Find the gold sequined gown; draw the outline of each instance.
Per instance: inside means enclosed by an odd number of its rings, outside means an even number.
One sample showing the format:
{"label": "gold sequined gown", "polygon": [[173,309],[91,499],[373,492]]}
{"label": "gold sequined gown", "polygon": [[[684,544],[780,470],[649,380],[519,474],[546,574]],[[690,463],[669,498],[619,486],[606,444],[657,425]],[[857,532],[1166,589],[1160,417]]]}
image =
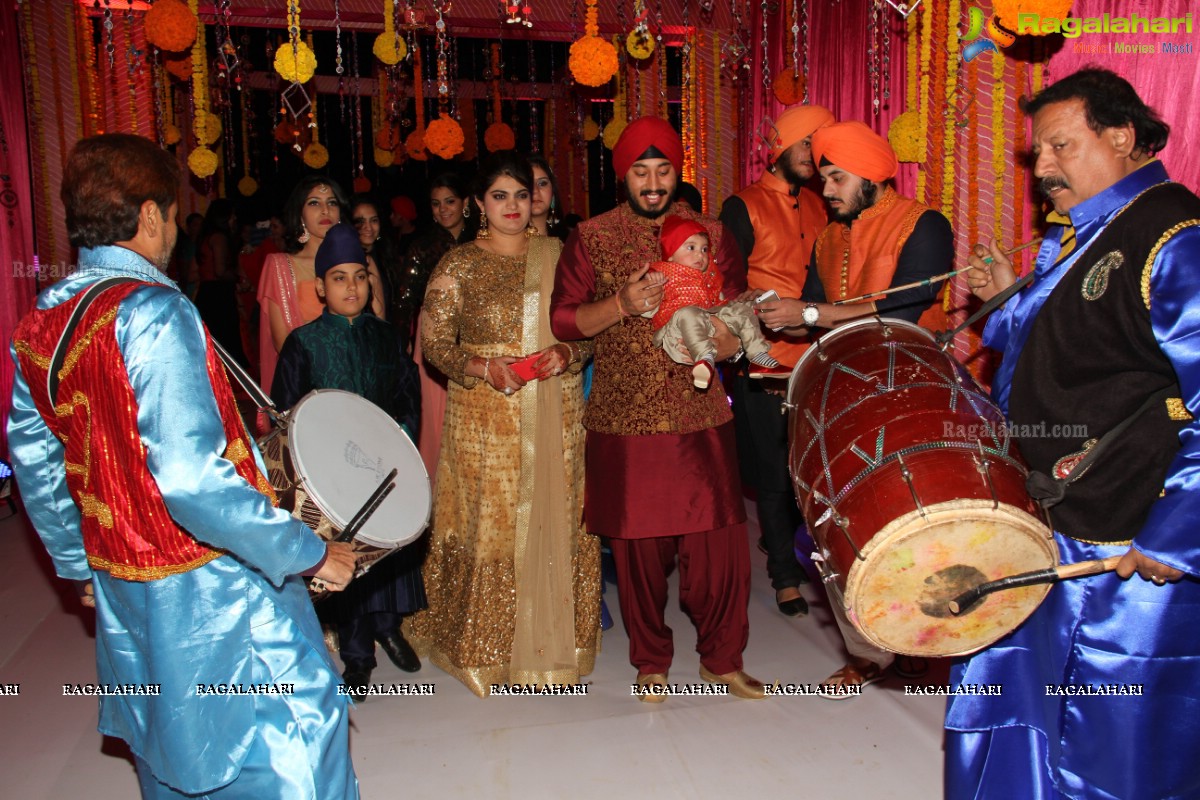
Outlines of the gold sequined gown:
{"label": "gold sequined gown", "polygon": [[[570,596],[556,606],[573,617],[574,649],[556,668],[538,673],[511,670],[519,593],[540,591],[541,579],[518,587],[515,552],[525,544],[520,507],[531,491],[522,479],[522,453],[534,458],[534,431],[522,428],[522,404],[533,397],[538,385],[535,381],[508,397],[478,379],[465,376],[464,369],[471,356],[522,355],[553,343],[553,339],[530,348],[525,256],[497,256],[470,243],[452,249],[432,274],[423,309],[423,347],[426,358],[449,377],[449,392],[435,492],[430,550],[423,572],[430,607],[410,618],[407,629],[417,650],[480,696],[487,696],[492,684],[572,684],[591,671],[599,644],[600,569],[598,539],[583,529],[584,441],[581,363],[574,364],[561,376],[547,381],[561,385],[561,418],[538,421],[561,429],[566,505],[563,528],[550,534],[567,538],[570,557]],[[549,291],[540,300],[540,315],[548,317]],[[560,626],[570,626],[571,620],[558,620]]]}

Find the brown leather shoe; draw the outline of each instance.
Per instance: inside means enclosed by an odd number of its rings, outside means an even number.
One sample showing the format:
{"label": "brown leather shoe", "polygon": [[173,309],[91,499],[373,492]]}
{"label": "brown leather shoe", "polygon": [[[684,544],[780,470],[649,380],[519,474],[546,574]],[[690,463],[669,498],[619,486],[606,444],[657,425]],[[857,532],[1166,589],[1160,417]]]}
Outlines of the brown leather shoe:
{"label": "brown leather shoe", "polygon": [[743,699],[762,699],[765,695],[765,687],[763,683],[741,670],[720,675],[711,672],[701,665],[700,670],[700,676],[707,682],[723,684],[729,686],[729,693]]}
{"label": "brown leather shoe", "polygon": [[[667,675],[664,673],[650,673],[637,675],[637,686],[641,689],[650,686],[658,686],[665,687],[667,684]],[[666,694],[653,693],[651,690],[637,695],[639,701],[650,703],[663,703],[666,699]]]}

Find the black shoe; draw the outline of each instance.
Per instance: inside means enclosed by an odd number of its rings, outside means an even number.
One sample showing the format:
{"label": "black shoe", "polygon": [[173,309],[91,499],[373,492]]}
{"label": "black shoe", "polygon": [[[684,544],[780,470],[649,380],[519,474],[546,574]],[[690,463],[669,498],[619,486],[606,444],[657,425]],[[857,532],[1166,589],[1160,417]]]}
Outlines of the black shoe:
{"label": "black shoe", "polygon": [[389,658],[398,668],[405,672],[413,673],[421,670],[421,663],[417,654],[398,630],[396,632],[380,638],[378,642]]}
{"label": "black shoe", "polygon": [[809,611],[808,605],[803,596],[781,601],[777,601],[777,606],[780,612],[789,617],[798,617],[807,615]]}
{"label": "black shoe", "polygon": [[363,702],[366,698],[372,670],[369,665],[350,663],[346,667],[342,677],[348,693],[357,704]]}

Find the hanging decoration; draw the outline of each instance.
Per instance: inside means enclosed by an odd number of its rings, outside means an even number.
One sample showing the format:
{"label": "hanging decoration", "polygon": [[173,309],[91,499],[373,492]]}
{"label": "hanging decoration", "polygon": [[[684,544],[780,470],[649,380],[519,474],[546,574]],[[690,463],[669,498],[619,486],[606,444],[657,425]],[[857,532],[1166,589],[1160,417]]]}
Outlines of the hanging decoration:
{"label": "hanging decoration", "polygon": [[317,63],[313,50],[300,37],[300,23],[301,5],[300,0],[288,0],[288,28],[289,44],[279,47],[275,52],[274,68],[283,79],[293,83],[307,83],[314,75]]}
{"label": "hanging decoration", "polygon": [[492,109],[491,116],[492,120],[484,134],[485,147],[490,152],[514,149],[516,145],[515,133],[511,127],[502,121],[502,105],[500,91],[500,84],[502,73],[500,44],[494,42],[491,46],[491,61],[490,70],[492,86],[491,91]]}
{"label": "hanging decoration", "polygon": [[600,134],[600,129],[598,123],[591,117],[589,116],[584,119],[582,133],[584,141],[589,142],[594,141]]}
{"label": "hanging decoration", "polygon": [[648,10],[644,0],[634,0],[634,26],[626,38],[625,47],[630,56],[638,60],[647,59],[655,50],[655,40],[649,31],[648,18]]}
{"label": "hanging decoration", "polygon": [[888,140],[896,154],[898,161],[906,163],[922,163],[925,157],[926,145],[924,130],[920,125],[920,114],[914,110],[909,110],[896,117],[890,124],[887,135]]}
{"label": "hanging decoration", "polygon": [[529,28],[533,26],[531,18],[532,8],[529,0],[507,0],[505,7],[508,17],[505,21],[509,24],[517,24]]}
{"label": "hanging decoration", "polygon": [[193,124],[193,132],[198,142],[204,145],[213,145],[220,139],[223,133],[223,125],[220,117],[209,111],[202,112],[197,108],[195,120]]}
{"label": "hanging decoration", "polygon": [[162,81],[162,93],[164,123],[163,128],[163,141],[166,146],[173,146],[179,143],[183,137],[176,123],[174,104],[173,100],[174,90],[169,80],[165,78]]}
{"label": "hanging decoration", "polygon": [[[218,155],[206,146],[216,141],[220,134],[215,137],[210,137],[208,130],[210,114],[208,109],[207,63],[203,25],[196,14],[197,33],[192,48],[193,74],[193,104],[195,112],[194,116],[193,129],[198,145],[188,156],[188,164],[191,171],[199,178],[207,178],[217,171],[219,163]],[[188,0],[191,11],[195,16],[197,9],[197,0]]]}
{"label": "hanging decoration", "polygon": [[798,0],[792,0],[791,6],[786,8],[787,20],[786,18],[787,31],[790,37],[791,46],[790,50],[791,64],[780,70],[773,81],[772,88],[775,97],[781,104],[788,106],[801,102],[806,94],[806,76],[801,70],[799,49],[800,29],[798,14]]}
{"label": "hanging decoration", "polygon": [[596,87],[604,85],[610,81],[618,68],[618,59],[616,50],[612,44],[599,36],[597,0],[586,0],[585,35],[577,40],[569,48],[569,68],[576,81],[584,85]]}
{"label": "hanging decoration", "polygon": [[425,134],[424,141],[426,149],[432,154],[444,159],[449,159],[463,152],[465,140],[464,133],[458,121],[446,115],[442,115],[429,124]]}
{"label": "hanging decoration", "polygon": [[167,73],[173,77],[181,81],[190,81],[193,70],[193,63],[190,51],[186,56],[180,57],[177,55],[164,53],[163,66]]}
{"label": "hanging decoration", "polygon": [[372,48],[372,52],[380,62],[390,66],[396,65],[407,56],[408,48],[403,38],[398,34],[395,24],[399,4],[399,0],[383,0],[384,31],[376,37]]}
{"label": "hanging decoration", "polygon": [[318,119],[315,105],[310,111],[310,118],[309,127],[312,140],[305,146],[302,158],[304,163],[312,169],[323,169],[329,162],[329,151],[319,140],[319,134]]}
{"label": "hanging decoration", "polygon": [[422,52],[420,46],[413,48],[413,84],[416,124],[414,131],[407,136],[404,143],[404,150],[408,157],[421,161],[427,160],[428,154],[424,139],[426,126],[425,119],[425,106]]}
{"label": "hanging decoration", "polygon": [[259,185],[252,175],[252,167],[250,157],[250,142],[251,114],[246,92],[240,92],[239,98],[241,125],[242,177],[236,186],[242,195],[248,197],[256,193]]}
{"label": "hanging decoration", "polygon": [[143,16],[144,33],[147,41],[161,50],[176,53],[188,50],[194,42],[198,29],[196,15],[180,0],[158,0]]}
{"label": "hanging decoration", "polygon": [[[628,125],[628,84],[627,75],[622,69],[617,72],[617,89],[613,104],[613,117],[604,127],[602,140],[605,147],[612,150],[615,146],[621,134]],[[613,38],[615,43],[618,38],[615,34]]]}

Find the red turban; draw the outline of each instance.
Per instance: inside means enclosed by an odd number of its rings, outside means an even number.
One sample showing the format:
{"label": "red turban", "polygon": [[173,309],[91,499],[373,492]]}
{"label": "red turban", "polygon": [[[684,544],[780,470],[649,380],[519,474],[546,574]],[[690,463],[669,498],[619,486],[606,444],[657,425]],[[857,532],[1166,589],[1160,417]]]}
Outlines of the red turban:
{"label": "red turban", "polygon": [[410,221],[415,221],[417,218],[417,213],[414,202],[407,196],[401,195],[391,199],[391,206],[392,212]]}
{"label": "red turban", "polygon": [[708,235],[707,229],[699,222],[674,215],[667,217],[660,229],[660,243],[663,259],[668,261],[687,239],[696,234]]}
{"label": "red turban", "polygon": [[683,148],[680,136],[666,121],[656,117],[644,116],[628,124],[621,134],[613,150],[613,166],[618,179],[623,179],[634,162],[640,160],[647,149],[654,146],[672,165],[678,175],[682,169]]}
{"label": "red turban", "polygon": [[787,109],[775,121],[775,135],[770,142],[772,159],[776,158],[785,150],[813,134],[818,129],[834,122],[834,115],[823,107],[815,105],[797,105]]}
{"label": "red turban", "polygon": [[890,143],[858,120],[833,124],[819,129],[813,135],[812,144],[814,163],[819,169],[823,159],[852,174],[869,181],[881,182],[896,175],[898,168],[898,161]]}

